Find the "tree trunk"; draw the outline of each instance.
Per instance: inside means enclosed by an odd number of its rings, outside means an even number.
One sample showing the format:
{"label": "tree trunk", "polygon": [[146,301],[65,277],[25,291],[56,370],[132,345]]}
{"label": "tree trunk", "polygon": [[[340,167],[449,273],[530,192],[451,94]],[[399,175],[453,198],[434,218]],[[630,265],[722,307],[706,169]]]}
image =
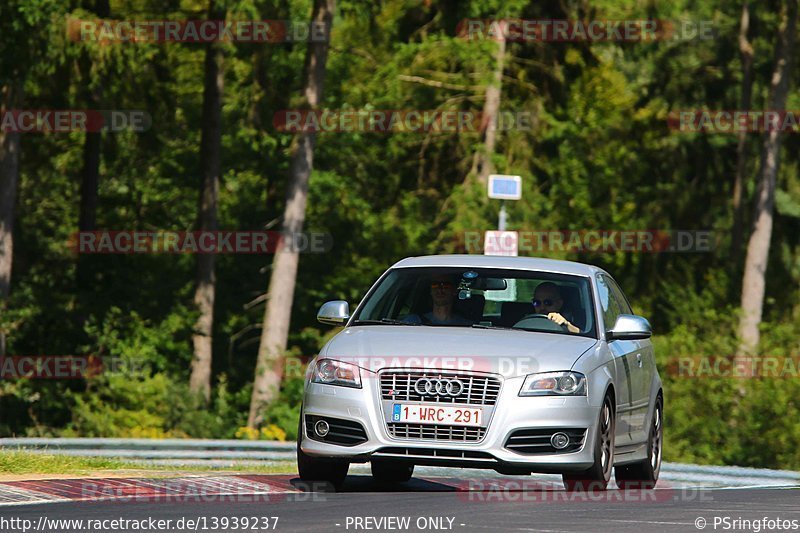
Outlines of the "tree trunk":
{"label": "tree trunk", "polygon": [[[102,132],[94,132],[86,131],[83,149],[83,164],[81,178],[78,231],[83,232],[94,231],[96,228],[102,142]],[[89,313],[89,306],[93,300],[92,290],[95,259],[91,255],[78,253],[75,276],[76,284],[76,311],[73,318],[76,326],[82,330]],[[93,74],[92,51],[88,48],[83,50],[79,62],[82,84],[85,89],[84,101],[88,109],[102,109],[103,84],[99,82],[92,88],[93,75],[102,76],[98,68]],[[100,19],[110,18],[110,7],[109,0],[96,0],[93,13]]]}
{"label": "tree trunk", "polygon": [[[5,308],[9,294],[12,270],[13,248],[13,231],[19,174],[20,148],[20,132],[4,132],[0,129],[0,313]],[[19,106],[22,101],[23,92],[21,80],[12,79],[10,83],[0,87],[0,115]],[[6,335],[5,331],[0,330],[0,355],[4,355],[6,350]]]}
{"label": "tree trunk", "polygon": [[[83,153],[83,166],[80,203],[79,226],[79,231],[92,231],[96,229],[96,212],[97,206],[102,134],[98,132],[86,132]],[[87,87],[86,96],[86,102],[91,109],[97,109],[101,103],[103,90],[101,83],[93,90],[89,90],[92,74],[92,61],[89,51],[85,51],[81,61],[82,78]],[[101,19],[108,18],[110,14],[109,0],[96,0],[94,13]]]}
{"label": "tree trunk", "polygon": [[[753,230],[749,238],[743,279],[741,304],[742,312],[739,327],[740,344],[738,352],[742,355],[750,355],[755,353],[759,342],[759,327],[762,317],[765,288],[765,279],[772,231],[776,181],[779,164],[779,156],[781,135],[778,129],[774,127],[774,131],[766,131],[763,149],[759,183],[754,214]],[[798,0],[788,0],[782,16],[782,25],[776,46],[776,59],[771,81],[768,110],[784,110],[789,89],[790,75],[796,38],[796,27],[798,12]]]}
{"label": "tree trunk", "polygon": [[96,229],[96,212],[98,195],[99,173],[101,142],[102,138],[100,132],[87,132],[84,144],[83,155],[83,170],[82,174],[79,225],[80,231],[91,231]]}
{"label": "tree trunk", "polygon": [[[96,215],[98,198],[99,170],[101,155],[102,132],[90,132],[86,131],[83,152],[83,167],[81,181],[78,232],[87,232],[96,230]],[[76,327],[82,329],[89,313],[89,306],[94,297],[92,290],[94,256],[79,253],[77,257],[75,274],[76,288],[76,312],[73,318]],[[93,96],[88,102],[99,102]]]}
{"label": "tree trunk", "polygon": [[[248,422],[248,427],[256,427],[262,422],[262,408],[277,396],[282,379],[284,363],[284,354],[287,344],[299,256],[298,250],[291,248],[276,251],[273,261],[257,361]],[[286,242],[291,242],[291,235],[303,231],[309,178],[313,167],[313,158],[316,135],[312,133],[300,133],[296,136],[291,156],[290,174],[282,223],[282,234]],[[312,23],[324,25],[327,38],[322,42],[309,43],[305,61],[304,99],[308,108],[316,109],[321,101],[329,46],[329,39],[335,5],[335,0],[314,0]]]}
{"label": "tree trunk", "polygon": [[[83,149],[83,165],[81,178],[78,228],[80,232],[94,231],[96,227],[100,163],[101,155],[102,133],[86,131]],[[92,284],[91,280],[92,276],[91,271],[92,260],[91,256],[79,253],[76,264],[76,279],[78,299],[78,311],[75,318],[80,327],[86,318],[85,306],[87,298],[86,291],[90,290]],[[101,90],[98,86],[98,89],[87,94],[86,101],[90,109],[97,109],[101,100]],[[90,83],[91,73],[91,61],[87,56],[82,67],[84,83]]]}
{"label": "tree trunk", "polygon": [[498,46],[495,56],[495,68],[492,83],[487,87],[482,115],[483,139],[482,150],[476,153],[473,162],[472,174],[476,175],[480,183],[484,184],[488,183],[488,177],[492,172],[493,166],[491,161],[494,153],[497,133],[497,120],[501,101],[502,83],[506,44],[503,33],[498,40]]}
{"label": "tree trunk", "polygon": [[[206,48],[201,142],[200,153],[202,171],[203,175],[198,208],[199,214],[199,230],[204,231],[214,231],[218,230],[217,209],[221,168],[221,111],[224,77],[222,50],[218,43],[209,43]],[[213,318],[215,294],[215,281],[214,254],[197,254],[197,277],[194,301],[199,314],[192,337],[194,353],[191,366],[190,387],[191,391],[201,393],[206,402],[210,400],[212,362]],[[211,1],[208,17],[213,20],[223,20],[226,14]]]}
{"label": "tree trunk", "polygon": [[[738,133],[736,174],[734,182],[732,202],[733,218],[731,249],[731,260],[737,263],[741,254],[741,248],[743,237],[743,208],[742,197],[747,164],[746,143],[748,132],[744,129]],[[748,39],[750,12],[748,0],[743,0],[740,24],[739,46],[742,68],[742,83],[740,105],[741,110],[746,111],[750,109],[752,96],[753,77],[752,73],[753,57],[753,48]]]}

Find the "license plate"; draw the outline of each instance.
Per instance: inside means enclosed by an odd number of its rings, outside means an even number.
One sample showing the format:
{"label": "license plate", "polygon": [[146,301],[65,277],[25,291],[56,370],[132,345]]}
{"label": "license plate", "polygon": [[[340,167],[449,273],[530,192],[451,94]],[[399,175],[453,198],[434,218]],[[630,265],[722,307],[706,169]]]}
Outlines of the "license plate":
{"label": "license plate", "polygon": [[482,426],[483,409],[471,407],[460,407],[418,404],[393,404],[391,422],[406,422],[426,424],[435,424],[469,426]]}

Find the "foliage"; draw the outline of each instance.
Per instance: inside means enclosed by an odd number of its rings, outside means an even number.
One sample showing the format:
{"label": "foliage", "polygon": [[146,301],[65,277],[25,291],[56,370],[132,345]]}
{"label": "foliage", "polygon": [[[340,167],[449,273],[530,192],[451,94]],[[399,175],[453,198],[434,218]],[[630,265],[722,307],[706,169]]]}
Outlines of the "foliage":
{"label": "foliage", "polygon": [[[284,436],[276,440],[293,440],[297,438],[299,415],[303,389],[303,377],[301,373],[295,371],[286,373],[280,394],[275,402],[266,407],[264,415],[264,423],[266,427],[262,428],[262,436],[265,428],[271,433]],[[300,368],[299,365],[290,364],[286,368]]]}
{"label": "foliage", "polygon": [[[797,379],[797,337],[800,332],[796,324],[788,325],[765,324],[763,333],[765,340],[761,357],[784,358],[794,354],[794,361],[782,377],[730,378],[699,371],[700,365],[693,365],[689,371],[681,372],[677,361],[683,357],[699,361],[704,356],[713,365],[714,358],[732,357],[733,322],[726,313],[709,312],[707,326],[682,325],[666,335],[656,337],[654,341],[664,384],[665,408],[665,460],[706,464],[727,464],[776,468],[797,468],[800,462],[797,444],[800,433],[796,418],[786,415],[800,408],[800,383]],[[781,363],[778,368],[783,370],[786,359],[778,359]]]}
{"label": "foliage", "polygon": [[[210,406],[205,407],[201,398],[190,393],[185,375],[186,363],[180,365],[182,372],[170,371],[175,365],[175,360],[187,352],[186,342],[175,343],[176,329],[182,327],[179,317],[183,314],[173,315],[159,325],[151,325],[134,313],[125,317],[118,308],[113,308],[100,327],[90,323],[88,330],[99,353],[103,353],[104,371],[86,380],[86,390],[68,394],[69,401],[74,402],[71,421],[63,435],[70,436],[166,438],[164,437],[232,438],[243,420],[242,411],[249,397],[248,391],[230,392],[226,375],[220,375]],[[175,380],[176,375],[184,379]]]}

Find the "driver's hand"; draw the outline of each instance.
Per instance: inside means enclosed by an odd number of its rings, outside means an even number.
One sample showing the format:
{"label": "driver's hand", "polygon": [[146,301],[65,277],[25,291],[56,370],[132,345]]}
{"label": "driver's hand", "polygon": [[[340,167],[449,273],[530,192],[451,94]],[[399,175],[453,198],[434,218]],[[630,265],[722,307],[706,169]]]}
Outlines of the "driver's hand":
{"label": "driver's hand", "polygon": [[560,313],[552,312],[547,314],[547,318],[559,325],[566,327],[567,330],[573,333],[576,333],[580,331],[577,327],[572,324],[564,317]]}

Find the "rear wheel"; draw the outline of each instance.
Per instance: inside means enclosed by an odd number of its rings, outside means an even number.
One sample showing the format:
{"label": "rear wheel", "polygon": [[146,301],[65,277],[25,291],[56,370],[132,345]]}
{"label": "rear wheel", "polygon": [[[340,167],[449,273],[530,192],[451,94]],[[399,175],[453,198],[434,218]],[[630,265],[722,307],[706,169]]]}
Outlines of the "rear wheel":
{"label": "rear wheel", "polygon": [[648,458],[640,462],[616,467],[615,471],[616,485],[622,489],[650,489],[655,486],[659,478],[662,456],[663,432],[663,399],[659,395],[656,402],[648,439]]}
{"label": "rear wheel", "polygon": [[371,461],[371,470],[373,478],[380,481],[396,483],[405,482],[410,480],[413,474],[414,468],[413,464],[386,461],[376,460]]}
{"label": "rear wheel", "polygon": [[615,417],[613,404],[610,396],[606,396],[601,409],[598,421],[597,434],[594,446],[594,465],[585,471],[576,473],[566,473],[562,475],[563,482],[567,491],[584,491],[597,490],[602,491],[606,490],[611,478],[614,456]]}
{"label": "rear wheel", "polygon": [[303,433],[303,415],[301,411],[298,431],[297,450],[297,463],[299,476],[302,481],[309,483],[312,490],[316,488],[314,483],[328,484],[332,485],[335,489],[339,489],[342,485],[349,469],[349,462],[317,458],[308,455],[303,452],[300,445]]}

